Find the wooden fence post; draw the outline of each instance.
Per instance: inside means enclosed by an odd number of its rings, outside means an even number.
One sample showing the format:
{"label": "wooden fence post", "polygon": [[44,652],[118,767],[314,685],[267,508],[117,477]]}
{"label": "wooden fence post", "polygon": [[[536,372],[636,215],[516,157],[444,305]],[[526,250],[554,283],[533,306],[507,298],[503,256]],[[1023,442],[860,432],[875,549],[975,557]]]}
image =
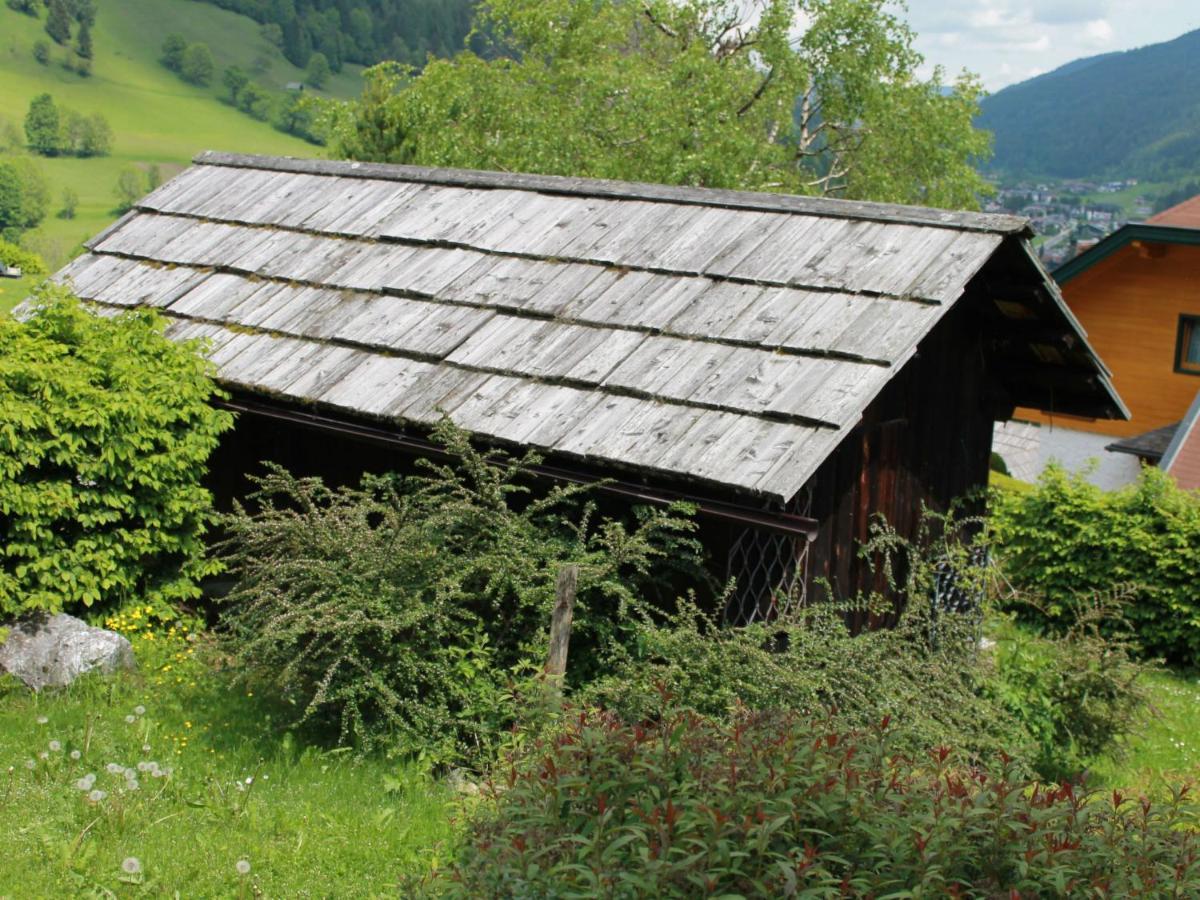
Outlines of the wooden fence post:
{"label": "wooden fence post", "polygon": [[560,686],[566,670],[571,626],[578,579],[578,565],[570,564],[562,567],[559,571],[556,584],[556,600],[551,619],[548,655],[544,671],[546,676],[551,679],[556,686]]}

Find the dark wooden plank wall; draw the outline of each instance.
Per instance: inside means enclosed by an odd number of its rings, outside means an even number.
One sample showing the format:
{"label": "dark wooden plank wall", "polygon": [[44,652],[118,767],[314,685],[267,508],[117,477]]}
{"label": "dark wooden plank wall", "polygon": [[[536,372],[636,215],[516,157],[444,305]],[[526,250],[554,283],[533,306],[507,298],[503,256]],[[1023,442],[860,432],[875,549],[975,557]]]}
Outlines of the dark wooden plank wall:
{"label": "dark wooden plank wall", "polygon": [[[859,556],[860,545],[869,538],[872,516],[882,513],[900,534],[915,538],[920,522],[922,503],[943,512],[952,501],[987,483],[993,424],[993,383],[989,376],[980,320],[972,312],[973,303],[963,301],[939,324],[897,376],[866,411],[861,422],[817,472],[808,486],[812,496],[809,515],[823,523],[809,551],[806,594],[811,598],[824,598],[824,582],[841,601],[874,590],[888,594],[882,573]],[[883,624],[860,613],[850,617],[855,629]]]}

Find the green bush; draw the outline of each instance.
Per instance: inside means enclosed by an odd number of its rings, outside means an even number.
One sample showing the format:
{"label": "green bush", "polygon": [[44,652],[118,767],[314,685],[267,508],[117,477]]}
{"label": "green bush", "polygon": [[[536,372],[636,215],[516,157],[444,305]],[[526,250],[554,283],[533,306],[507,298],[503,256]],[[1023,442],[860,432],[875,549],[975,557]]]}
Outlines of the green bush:
{"label": "green bush", "polygon": [[845,727],[865,727],[890,715],[899,723],[894,741],[910,750],[946,742],[976,754],[993,754],[1001,748],[1013,749],[1027,741],[1020,724],[989,698],[986,688],[993,671],[988,658],[979,652],[973,638],[974,624],[956,616],[942,621],[943,633],[955,633],[955,638],[930,646],[928,604],[911,603],[895,628],[851,635],[840,607],[827,604],[809,606],[795,619],[736,628],[718,625],[692,606],[662,625],[649,620],[638,625],[633,639],[613,647],[603,676],[582,691],[582,700],[612,709],[628,721],[642,721],[659,716],[665,702],[716,717],[741,706],[756,709],[793,709],[812,716],[832,707]]}
{"label": "green bush", "polygon": [[1034,740],[1033,766],[1040,775],[1053,779],[1077,774],[1100,755],[1120,752],[1120,739],[1132,733],[1149,710],[1149,696],[1142,677],[1147,670],[1134,659],[1134,647],[1120,635],[1105,636],[1100,625],[1120,619],[1121,609],[1112,597],[1100,597],[1083,604],[1065,633],[1040,636],[1008,619],[996,621],[995,675],[986,682],[985,692],[1014,718]]}
{"label": "green bush", "polygon": [[996,492],[993,496],[993,524],[1004,570],[1020,592],[1042,598],[1034,621],[1061,629],[1070,625],[1076,598],[1129,584],[1134,592],[1126,616],[1144,653],[1191,666],[1200,661],[1200,494],[1180,490],[1169,476],[1156,469],[1146,467],[1136,484],[1108,493],[1088,483],[1082,474],[1070,474],[1055,465],[1047,469],[1032,492]]}
{"label": "green bush", "polygon": [[8,265],[19,267],[25,276],[36,275],[43,275],[47,273],[46,263],[35,253],[10,242],[0,240],[0,261]]}
{"label": "green bush", "polygon": [[612,715],[585,711],[568,717],[564,730],[512,759],[487,791],[455,863],[438,888],[451,897],[555,897],[830,896],[912,897],[1089,896],[1195,896],[1200,889],[1199,809],[1181,794],[1164,804],[1094,794],[1070,785],[1043,787],[1023,781],[1005,758],[991,769],[963,768],[948,747],[915,757],[896,752],[886,721],[870,729],[847,731],[817,716],[740,711],[727,722],[679,711],[652,725],[625,725]]}
{"label": "green bush", "polygon": [[521,469],[535,460],[474,451],[464,434],[444,422],[435,433],[455,462],[442,466],[425,461],[425,472],[414,477],[366,476],[359,488],[328,489],[315,479],[296,479],[276,468],[260,481],[249,510],[240,509],[227,520],[228,541],[222,546],[236,584],[226,598],[223,619],[231,654],[250,678],[272,689],[295,710],[295,718],[334,730],[340,740],[445,761],[477,758],[515,718],[507,682],[543,664],[556,577],[563,563],[579,564],[580,578],[571,643],[572,677],[587,679],[596,664],[596,648],[610,642],[651,576],[666,571],[673,560],[695,556],[699,548],[688,535],[693,523],[672,511],[647,512],[632,531],[614,521],[596,521],[579,488],[560,488],[536,498],[520,483]]}
{"label": "green bush", "polygon": [[37,291],[35,311],[25,324],[0,319],[0,615],[104,604],[140,597],[154,604],[198,597],[197,580],[215,567],[205,559],[203,536],[210,519],[210,494],[199,485],[207,460],[232,416],[208,405],[215,392],[207,363],[192,345],[175,344],[163,336],[161,320],[152,312],[138,310],[107,319],[89,314],[61,287],[46,285]]}

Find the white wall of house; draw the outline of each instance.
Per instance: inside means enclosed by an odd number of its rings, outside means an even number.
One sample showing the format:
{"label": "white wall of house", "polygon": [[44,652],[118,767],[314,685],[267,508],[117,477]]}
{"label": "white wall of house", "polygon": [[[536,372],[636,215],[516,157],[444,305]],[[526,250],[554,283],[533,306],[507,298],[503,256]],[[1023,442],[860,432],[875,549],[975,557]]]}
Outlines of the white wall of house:
{"label": "white wall of house", "polygon": [[1136,480],[1142,463],[1132,455],[1108,451],[1104,448],[1118,438],[1054,426],[1017,422],[997,422],[993,437],[993,448],[1004,460],[1014,478],[1033,482],[1051,460],[1056,460],[1069,471],[1076,472],[1095,464],[1087,478],[1090,482],[1109,491]]}

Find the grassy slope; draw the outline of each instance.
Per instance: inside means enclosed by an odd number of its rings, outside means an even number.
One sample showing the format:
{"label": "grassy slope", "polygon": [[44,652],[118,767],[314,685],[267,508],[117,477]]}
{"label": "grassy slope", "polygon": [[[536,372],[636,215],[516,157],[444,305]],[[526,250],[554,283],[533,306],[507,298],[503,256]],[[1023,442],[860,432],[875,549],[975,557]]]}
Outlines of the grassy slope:
{"label": "grassy slope", "polygon": [[[33,41],[45,38],[42,22],[0,6],[0,116],[21,125],[31,97],[49,91],[57,102],[84,113],[99,112],[108,118],[116,137],[113,156],[99,159],[47,159],[40,162],[52,185],[52,210],[58,210],[63,189],[70,186],[81,198],[76,219],[63,221],[52,214],[26,241],[56,267],[66,261],[75,246],[107,225],[115,217],[113,188],[120,170],[128,164],[158,164],[165,178],[186,164],[201,149],[218,149],[297,156],[318,156],[321,149],[256,121],[220,101],[220,73],[226,65],[237,64],[250,71],[259,55],[270,59],[270,69],[253,77],[271,88],[304,76],[258,36],[258,25],[249,19],[193,0],[102,0],[94,33],[95,61],[93,77],[84,79],[58,65],[64,51],[55,46],[51,65],[42,67],[31,56]],[[210,45],[217,63],[217,83],[206,89],[186,84],[156,61],[164,35],[172,30]],[[329,94],[347,97],[357,91],[358,73],[347,69],[329,85]]]}

